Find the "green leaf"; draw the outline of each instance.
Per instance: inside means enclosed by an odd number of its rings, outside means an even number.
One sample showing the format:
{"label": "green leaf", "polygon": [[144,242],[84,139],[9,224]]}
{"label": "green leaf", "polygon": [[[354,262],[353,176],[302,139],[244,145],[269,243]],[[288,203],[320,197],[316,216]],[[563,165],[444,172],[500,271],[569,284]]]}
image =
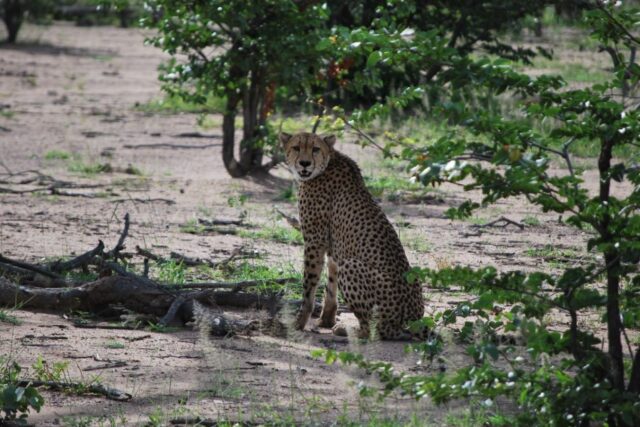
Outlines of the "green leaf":
{"label": "green leaf", "polygon": [[373,51],[368,57],[366,64],[367,69],[368,68],[372,68],[382,59],[383,55],[381,51]]}

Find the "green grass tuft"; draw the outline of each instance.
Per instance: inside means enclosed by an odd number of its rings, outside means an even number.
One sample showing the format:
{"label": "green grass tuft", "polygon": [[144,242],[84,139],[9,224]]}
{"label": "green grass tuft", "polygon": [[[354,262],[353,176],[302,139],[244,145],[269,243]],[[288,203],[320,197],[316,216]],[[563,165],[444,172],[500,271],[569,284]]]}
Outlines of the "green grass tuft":
{"label": "green grass tuft", "polygon": [[18,326],[22,324],[21,320],[17,318],[17,317],[11,314],[6,310],[2,309],[0,309],[0,323],[6,323]]}
{"label": "green grass tuft", "polygon": [[46,160],[67,160],[72,158],[72,154],[68,152],[60,150],[52,150],[45,153],[44,158]]}
{"label": "green grass tuft", "polygon": [[125,348],[125,344],[119,341],[115,340],[110,340],[106,343],[105,344],[105,348],[112,349],[123,349]]}
{"label": "green grass tuft", "polygon": [[238,235],[245,238],[268,240],[274,241],[279,243],[297,245],[301,245],[304,243],[302,235],[299,231],[288,226],[272,225],[274,226],[266,227],[256,230],[248,230],[242,229],[238,230]]}
{"label": "green grass tuft", "polygon": [[87,164],[80,160],[74,160],[69,163],[68,168],[69,172],[78,173],[83,175],[90,176],[95,175],[101,173],[109,173],[113,172],[113,168],[109,163],[103,164],[95,163]]}
{"label": "green grass tuft", "polygon": [[208,96],[204,105],[186,101],[182,98],[176,95],[170,95],[160,100],[153,100],[144,104],[137,104],[135,107],[136,110],[148,113],[163,113],[167,114],[190,113],[224,113],[226,102],[224,98],[217,97],[212,95]]}

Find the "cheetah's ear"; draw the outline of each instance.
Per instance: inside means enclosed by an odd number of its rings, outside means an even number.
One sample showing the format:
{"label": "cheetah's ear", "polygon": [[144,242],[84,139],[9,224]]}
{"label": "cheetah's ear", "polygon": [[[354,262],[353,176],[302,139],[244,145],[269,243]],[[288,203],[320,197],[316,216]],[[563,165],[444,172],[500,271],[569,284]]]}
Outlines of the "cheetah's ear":
{"label": "cheetah's ear", "polygon": [[325,136],[323,139],[326,144],[330,147],[333,147],[336,141],[336,139],[335,135],[328,135],[330,136]]}
{"label": "cheetah's ear", "polygon": [[283,147],[285,147],[290,140],[292,136],[292,135],[289,134],[284,132],[280,132],[279,137],[280,142],[282,143]]}

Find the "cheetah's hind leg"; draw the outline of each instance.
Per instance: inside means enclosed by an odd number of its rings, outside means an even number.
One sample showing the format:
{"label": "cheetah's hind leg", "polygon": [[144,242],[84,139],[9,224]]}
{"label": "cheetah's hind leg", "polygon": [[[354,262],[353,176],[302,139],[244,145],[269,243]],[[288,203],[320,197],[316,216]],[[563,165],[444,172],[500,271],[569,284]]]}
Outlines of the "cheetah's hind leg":
{"label": "cheetah's hind leg", "polygon": [[[377,271],[372,269],[365,263],[357,259],[349,259],[342,262],[338,265],[338,275],[337,279],[338,287],[343,296],[346,303],[353,312],[359,323],[359,329],[357,333],[358,338],[367,339],[370,337],[370,325],[375,304],[375,290],[384,285],[384,277]],[[346,328],[341,325],[336,325],[333,330],[334,334],[343,336],[346,335]]]}

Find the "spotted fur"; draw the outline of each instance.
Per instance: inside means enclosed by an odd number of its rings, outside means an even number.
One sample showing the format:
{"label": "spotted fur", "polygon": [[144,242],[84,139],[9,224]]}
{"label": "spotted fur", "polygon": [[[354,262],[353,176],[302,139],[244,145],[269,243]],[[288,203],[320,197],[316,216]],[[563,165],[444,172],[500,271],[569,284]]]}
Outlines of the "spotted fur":
{"label": "spotted fur", "polygon": [[423,317],[424,305],[420,283],[409,284],[403,276],[409,269],[409,263],[397,234],[383,212],[367,190],[359,168],[353,160],[333,149],[335,137],[331,136],[322,138],[314,134],[302,133],[292,136],[284,133],[279,136],[285,148],[287,164],[296,179],[300,181],[298,197],[301,228],[304,239],[304,300],[295,325],[300,331],[304,328],[311,314],[316,290],[326,257],[328,261],[328,278],[319,326],[332,327],[336,324],[337,294],[338,288],[346,303],[356,316],[360,325],[359,336],[365,338],[370,336],[370,322],[375,321],[381,339],[394,339],[406,337],[406,323]]}

